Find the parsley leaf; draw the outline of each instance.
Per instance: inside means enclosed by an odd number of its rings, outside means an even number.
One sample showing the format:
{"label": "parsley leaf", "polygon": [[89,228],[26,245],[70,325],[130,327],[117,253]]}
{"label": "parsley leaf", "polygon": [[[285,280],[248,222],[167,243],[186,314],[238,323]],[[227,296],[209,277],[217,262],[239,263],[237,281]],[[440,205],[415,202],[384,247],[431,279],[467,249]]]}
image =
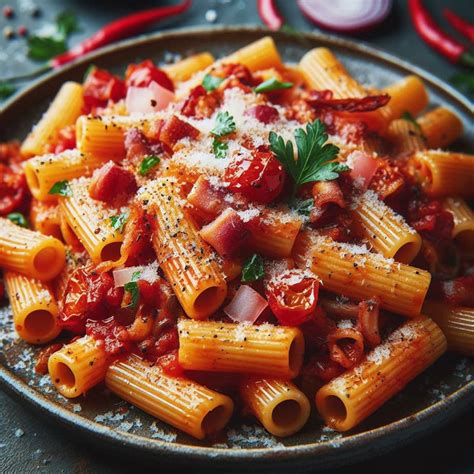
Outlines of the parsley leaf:
{"label": "parsley leaf", "polygon": [[221,159],[226,158],[228,150],[228,144],[220,141],[216,139],[214,139],[212,146],[214,155],[217,159]]}
{"label": "parsley leaf", "polygon": [[235,131],[236,127],[233,116],[231,116],[227,111],[223,112],[219,111],[217,115],[216,122],[214,127],[211,131],[211,135],[212,134],[217,137],[221,137],[229,134]]}
{"label": "parsley leaf", "polygon": [[73,33],[80,31],[79,24],[77,18],[74,13],[69,11],[65,11],[58,14],[56,18],[56,23],[58,34],[65,39]]}
{"label": "parsley leaf", "polygon": [[16,87],[14,86],[8,82],[0,82],[0,100],[5,99],[12,95],[16,90]]}
{"label": "parsley leaf", "polygon": [[53,195],[57,195],[65,197],[72,196],[72,191],[69,184],[70,183],[66,180],[62,180],[64,181],[59,181],[53,184],[53,185],[49,191],[48,194]]}
{"label": "parsley leaf", "polygon": [[254,88],[254,92],[259,93],[269,92],[277,90],[286,89],[293,87],[293,83],[289,82],[281,82],[277,80],[277,79],[273,77],[263,82]]}
{"label": "parsley leaf", "polygon": [[137,281],[140,277],[141,273],[142,272],[138,271],[133,273],[130,281],[124,285],[124,291],[130,293],[131,298],[129,304],[124,307],[133,308],[137,306],[140,294],[138,285]]}
{"label": "parsley leaf", "polygon": [[222,78],[208,74],[206,74],[203,79],[202,84],[202,85],[206,91],[210,92],[218,88],[220,84],[224,81],[224,78]]}
{"label": "parsley leaf", "polygon": [[294,134],[298,152],[298,160],[295,159],[293,144],[289,139],[285,144],[284,138],[271,131],[269,135],[270,148],[276,157],[283,165],[288,174],[292,177],[294,183],[293,196],[300,186],[306,183],[317,181],[328,181],[338,178],[338,173],[348,170],[347,166],[334,161],[339,151],[338,147],[332,144],[327,143],[328,135],[326,134],[324,126],[319,119],[314,122],[307,125],[306,130],[300,128],[296,130]]}
{"label": "parsley leaf", "polygon": [[290,208],[294,210],[299,214],[305,216],[309,216],[313,207],[314,207],[314,200],[315,199],[312,198],[304,200],[294,199],[290,200],[289,204]]}
{"label": "parsley leaf", "polygon": [[67,50],[67,38],[73,33],[79,31],[77,19],[73,13],[69,12],[61,12],[56,18],[56,30],[53,34],[47,35],[33,35],[28,38],[28,56],[34,60],[43,61],[49,60],[55,56],[64,52]]}
{"label": "parsley leaf", "polygon": [[57,55],[63,53],[68,49],[64,38],[49,36],[32,36],[28,38],[28,56],[32,59],[40,61],[45,61],[50,59]]}
{"label": "parsley leaf", "polygon": [[242,279],[241,277],[242,282],[253,282],[261,279],[264,275],[264,269],[263,260],[261,256],[256,253],[249,258],[245,261],[242,270]]}
{"label": "parsley leaf", "polygon": [[94,64],[89,64],[85,72],[84,73],[82,82],[84,83],[87,79],[89,75],[96,67]]}
{"label": "parsley leaf", "polygon": [[118,215],[110,217],[111,224],[113,229],[119,231],[119,232],[123,232],[124,227],[127,221],[129,216],[129,212],[128,211]]}
{"label": "parsley leaf", "polygon": [[421,131],[421,128],[419,124],[413,115],[408,111],[404,111],[400,118],[407,121],[411,123],[420,131]]}
{"label": "parsley leaf", "polygon": [[154,155],[150,155],[145,157],[142,161],[140,165],[139,172],[140,175],[145,176],[151,169],[155,167],[160,163],[160,159],[158,156]]}
{"label": "parsley leaf", "polygon": [[7,217],[11,222],[21,227],[28,228],[28,224],[27,220],[22,213],[17,212],[13,212],[8,214]]}

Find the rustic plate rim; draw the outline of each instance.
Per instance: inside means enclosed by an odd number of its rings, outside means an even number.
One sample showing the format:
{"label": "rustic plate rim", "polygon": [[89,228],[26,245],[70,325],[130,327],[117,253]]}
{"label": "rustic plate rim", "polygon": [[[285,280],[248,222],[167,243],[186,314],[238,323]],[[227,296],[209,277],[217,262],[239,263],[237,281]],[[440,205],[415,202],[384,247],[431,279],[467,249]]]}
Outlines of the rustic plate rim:
{"label": "rustic plate rim", "polygon": [[[227,449],[204,446],[192,446],[152,439],[129,433],[124,433],[83,417],[44,396],[40,391],[30,386],[5,367],[0,364],[0,385],[7,391],[25,401],[32,407],[52,416],[55,421],[80,430],[84,434],[92,434],[96,437],[104,437],[112,443],[128,448],[141,450],[151,455],[164,454],[170,455],[175,461],[206,461],[215,460],[237,462],[258,461],[275,464],[291,461],[310,461],[333,466],[354,462],[373,441],[379,442],[383,452],[405,444],[422,436],[425,429],[438,426],[467,409],[473,403],[474,382],[469,382],[445,398],[426,407],[409,416],[374,429],[339,439],[286,447]],[[31,94],[37,88],[53,79],[87,63],[105,57],[112,52],[177,37],[182,38],[193,35],[210,35],[217,36],[222,33],[262,34],[280,38],[288,37],[286,33],[276,33],[258,26],[221,26],[212,28],[198,27],[173,30],[141,36],[117,43],[92,53],[83,58],[37,80],[4,103],[0,111],[0,116],[6,114],[11,107]],[[418,75],[441,93],[446,95],[467,113],[473,113],[469,99],[433,74],[394,55],[367,45],[328,34],[307,32],[300,36],[312,41],[319,41],[329,46],[335,46],[389,65],[404,72]],[[394,441],[395,434],[404,429],[405,436]],[[344,459],[335,460],[333,456],[340,456]],[[393,441],[392,447],[387,443]]]}

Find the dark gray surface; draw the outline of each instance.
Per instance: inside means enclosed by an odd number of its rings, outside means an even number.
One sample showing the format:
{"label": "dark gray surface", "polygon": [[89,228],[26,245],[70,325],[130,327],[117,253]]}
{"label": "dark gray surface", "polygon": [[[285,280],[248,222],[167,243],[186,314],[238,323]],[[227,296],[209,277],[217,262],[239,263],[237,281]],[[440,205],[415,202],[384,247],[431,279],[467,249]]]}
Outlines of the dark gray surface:
{"label": "dark gray surface", "polygon": [[[0,407],[2,415],[0,419],[0,471],[5,472],[126,472],[138,469],[138,460],[123,460],[98,452],[98,448],[85,445],[76,437],[44,423],[41,419],[0,393]],[[397,472],[401,469],[436,472],[471,473],[474,465],[473,452],[473,417],[472,412],[435,433],[428,433],[424,440],[386,456],[353,467],[360,467],[372,472],[380,471]],[[455,72],[455,68],[433,54],[416,36],[412,30],[405,11],[405,2],[397,2],[393,18],[375,34],[362,38],[372,45],[385,49],[417,64],[447,80]],[[50,21],[55,14],[66,6],[80,13],[83,30],[74,40],[89,34],[104,22],[132,10],[132,5],[145,7],[157,2],[79,1],[62,2],[49,0],[40,2],[45,15],[41,20],[33,21],[22,15],[15,24],[26,23],[39,26]],[[231,24],[258,23],[253,1],[212,2],[195,0],[193,10],[180,21],[169,22],[168,27],[177,27],[207,24],[204,13],[211,8],[215,9],[218,15],[217,22]],[[0,75],[10,72],[21,72],[31,65],[18,60],[21,56],[9,53],[9,59],[4,61],[0,53]],[[311,25],[300,16],[292,2],[280,0],[279,4],[292,25],[312,29]],[[450,1],[451,7],[468,14],[470,2]],[[6,51],[10,53],[11,48],[20,49],[19,44],[9,43]],[[449,2],[433,1],[433,9],[439,9],[441,5]],[[25,431],[21,437],[14,436],[17,429]],[[25,5],[25,0],[9,3]],[[349,468],[332,472],[347,472]],[[0,23],[1,27],[7,22],[2,19]]]}

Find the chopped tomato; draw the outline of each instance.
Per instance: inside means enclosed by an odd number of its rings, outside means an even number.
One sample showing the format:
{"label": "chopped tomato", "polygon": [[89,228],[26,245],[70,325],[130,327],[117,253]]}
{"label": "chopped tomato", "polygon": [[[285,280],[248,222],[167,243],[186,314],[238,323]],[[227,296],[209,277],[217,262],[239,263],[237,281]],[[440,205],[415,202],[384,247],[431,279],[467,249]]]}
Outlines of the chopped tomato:
{"label": "chopped tomato", "polygon": [[240,193],[252,201],[264,204],[269,203],[279,196],[283,189],[285,178],[285,172],[280,162],[275,158],[271,152],[266,152],[254,150],[251,158],[242,158],[232,162],[225,171],[225,179],[229,184],[229,189],[233,192]]}
{"label": "chopped tomato", "polygon": [[114,288],[113,278],[109,274],[105,273],[100,274],[85,267],[79,267],[71,274],[65,291],[60,314],[60,323],[63,328],[79,334],[84,332],[86,319],[94,319],[99,320],[107,316],[111,308],[119,306],[122,300],[123,288]]}
{"label": "chopped tomato", "polygon": [[72,149],[76,148],[76,141],[75,124],[66,126],[59,130],[57,138],[54,143],[47,145],[45,151],[49,153],[60,153],[66,150]]}
{"label": "chopped tomato", "polygon": [[219,91],[216,90],[208,93],[202,85],[199,85],[191,90],[188,97],[183,104],[181,110],[182,114],[189,117],[195,117],[199,119],[211,117],[220,102]]}
{"label": "chopped tomato", "polygon": [[112,203],[119,196],[124,196],[128,197],[135,193],[137,186],[134,174],[131,172],[111,162],[109,162],[97,171],[95,172],[93,177],[89,186],[89,194],[93,199],[102,201],[108,203]]}
{"label": "chopped tomato", "polygon": [[439,281],[432,281],[429,292],[431,297],[435,299],[442,299],[451,305],[458,306],[474,307],[474,276],[463,276],[451,280]]}
{"label": "chopped tomato", "polygon": [[256,118],[259,121],[265,124],[268,124],[277,121],[279,118],[279,112],[275,107],[267,105],[255,105],[246,111],[246,115]]}
{"label": "chopped tomato", "polygon": [[107,106],[108,101],[116,102],[126,97],[126,86],[124,81],[120,78],[112,74],[105,70],[94,67],[89,73],[84,83],[83,94],[85,105],[86,113],[88,113],[95,108]]}
{"label": "chopped tomato", "polygon": [[160,140],[170,148],[173,148],[177,141],[183,138],[189,137],[195,140],[199,135],[199,130],[194,127],[186,122],[185,122],[174,115],[166,120],[161,128],[159,136]]}
{"label": "chopped tomato", "polygon": [[139,280],[137,283],[139,290],[141,301],[145,304],[153,308],[159,308],[161,301],[161,289],[162,281],[159,279],[152,283],[145,280]]}
{"label": "chopped tomato", "polygon": [[130,64],[127,68],[125,76],[126,87],[148,87],[153,81],[174,93],[174,87],[172,81],[164,71],[156,67],[152,61],[148,59],[138,64]]}
{"label": "chopped tomato", "polygon": [[270,308],[281,324],[291,326],[297,326],[308,320],[311,315],[315,310],[318,298],[319,282],[317,279],[306,276],[299,270],[291,270],[278,277],[270,281],[266,286],[266,293]]}
{"label": "chopped tomato", "polygon": [[345,369],[338,363],[334,361],[326,354],[321,353],[314,355],[302,369],[302,374],[305,375],[315,377],[322,380],[324,383],[328,383],[334,378],[342,374]]}
{"label": "chopped tomato", "polygon": [[115,355],[127,353],[131,351],[132,345],[129,339],[128,333],[126,328],[115,321],[114,317],[111,317],[104,320],[94,320],[88,319],[85,324],[86,334],[93,337],[100,342],[107,355]]}
{"label": "chopped tomato", "polygon": [[224,78],[229,78],[233,77],[243,84],[247,86],[251,86],[255,85],[255,81],[251,72],[247,67],[241,64],[222,64],[213,72],[213,76],[214,75]]}
{"label": "chopped tomato", "polygon": [[408,207],[408,219],[411,226],[421,234],[425,238],[434,242],[448,242],[451,238],[454,225],[453,215],[448,211],[443,210],[441,201],[433,199],[421,198],[410,201]]}
{"label": "chopped tomato", "polygon": [[379,166],[375,172],[368,187],[379,195],[379,197],[383,200],[401,191],[405,183],[405,180],[398,167],[398,166],[391,164],[387,159],[381,159]]}
{"label": "chopped tomato", "polygon": [[25,175],[22,171],[14,169],[14,166],[9,166],[0,162],[0,215],[4,216],[10,213],[19,207],[27,197],[28,193]]}
{"label": "chopped tomato", "polygon": [[157,359],[157,365],[161,367],[166,374],[173,376],[178,376],[182,375],[184,371],[179,362],[178,354],[178,350],[174,350],[167,355],[162,356]]}

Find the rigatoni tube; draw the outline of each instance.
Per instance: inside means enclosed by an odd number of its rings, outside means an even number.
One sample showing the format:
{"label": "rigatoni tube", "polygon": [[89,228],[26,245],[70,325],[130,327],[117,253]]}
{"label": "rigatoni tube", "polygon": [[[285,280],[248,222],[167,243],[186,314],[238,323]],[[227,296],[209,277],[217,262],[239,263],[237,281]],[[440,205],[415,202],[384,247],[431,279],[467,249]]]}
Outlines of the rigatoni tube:
{"label": "rigatoni tube", "polygon": [[226,278],[222,268],[222,264],[214,250],[199,236],[198,229],[184,208],[185,202],[180,199],[177,180],[173,178],[160,178],[148,184],[140,197],[143,202],[147,202],[150,211],[156,218],[156,224],[153,234],[153,245],[161,268],[165,274],[184,310],[189,317],[197,319],[205,318],[217,310],[223,302],[227,292]]}
{"label": "rigatoni tube", "polygon": [[90,178],[81,178],[70,181],[69,185],[71,192],[70,196],[60,197],[60,206],[61,212],[70,229],[77,237],[87,251],[95,265],[105,261],[110,261],[115,262],[121,258],[121,249],[124,238],[122,229],[113,227],[112,221],[112,217],[118,217],[117,211],[113,208],[109,207],[103,202],[92,199],[89,194],[88,187],[90,183]]}
{"label": "rigatoni tube", "polygon": [[418,118],[417,121],[427,141],[428,148],[436,149],[447,147],[461,136],[463,132],[463,125],[461,120],[455,113],[448,109],[443,107],[437,107]]}
{"label": "rigatoni tube", "polygon": [[468,154],[430,150],[418,152],[410,158],[408,165],[408,171],[430,197],[458,196],[463,197],[470,197],[474,196],[474,156]]}
{"label": "rigatoni tube", "polygon": [[120,361],[111,365],[107,371],[105,381],[107,387],[118,396],[153,416],[199,439],[203,439],[207,436],[223,429],[231,417],[233,410],[233,402],[229,397],[209,389],[183,377],[172,377],[163,373],[160,369],[145,362],[135,356],[129,356],[126,360]]}
{"label": "rigatoni tube", "polygon": [[351,429],[369,416],[404,387],[409,382],[422,372],[440,357],[446,351],[446,339],[441,330],[431,319],[422,316],[408,321],[391,335],[386,341],[369,353],[366,359],[359,365],[341,375],[319,389],[316,395],[316,407],[328,426],[338,431],[346,431]]}
{"label": "rigatoni tube", "polygon": [[0,267],[23,274],[30,277],[43,281],[49,281],[59,274],[65,263],[65,249],[63,243],[57,239],[53,237],[43,235],[38,232],[23,228],[14,224],[7,219],[0,218]]}
{"label": "rigatoni tube", "polygon": [[297,432],[304,426],[308,419],[310,414],[310,404],[305,394],[292,383],[286,380],[261,377],[256,376],[247,377],[241,382],[240,389],[241,397],[248,408],[271,434],[281,437],[289,436]]}
{"label": "rigatoni tube", "polygon": [[54,142],[60,129],[69,125],[73,125],[81,113],[84,105],[82,85],[74,82],[65,82],[60,89],[47,111],[33,129],[23,143],[21,147],[21,151],[22,155],[29,156],[40,155],[44,153],[45,145]]}
{"label": "rigatoni tube", "polygon": [[464,252],[474,254],[474,213],[464,199],[453,197],[448,197],[443,200],[443,209],[452,213],[454,222],[454,226],[452,236]]}
{"label": "rigatoni tube", "polygon": [[399,215],[382,201],[378,197],[374,192],[369,190],[364,193],[358,200],[354,207],[350,212],[355,222],[356,227],[361,237],[369,242],[373,249],[388,258],[393,258],[397,261],[408,264],[414,259],[420,250],[421,246],[421,236],[407,224],[403,217]]}
{"label": "rigatoni tube", "polygon": [[86,336],[66,345],[61,349],[50,356],[48,363],[48,369],[51,380],[60,394],[68,398],[75,398],[81,395],[99,383],[104,379],[108,363],[107,357],[100,342],[89,336]]}
{"label": "rigatoni tube", "polygon": [[97,168],[106,162],[101,158],[95,158],[91,156],[87,156],[78,150],[67,150],[58,154],[51,154],[34,157],[25,162],[24,166],[26,179],[30,190],[34,197],[42,201],[53,201],[57,200],[57,195],[48,194],[53,185],[57,182],[89,175]]}
{"label": "rigatoni tube", "polygon": [[181,319],[178,324],[180,346],[179,351],[179,362],[183,368],[191,370],[261,374],[271,377],[293,378],[300,372],[304,351],[304,341],[302,333],[298,328],[278,326],[268,324],[259,326],[205,321],[196,321]]}
{"label": "rigatoni tube", "polygon": [[325,289],[340,294],[359,299],[369,299],[375,296],[380,298],[382,308],[408,316],[415,316],[419,314],[432,276],[426,271],[387,259],[379,254],[369,252],[364,246],[354,246],[337,242],[325,237],[315,236],[303,231],[297,238],[293,254],[297,265],[301,268],[310,268],[322,281]]}
{"label": "rigatoni tube", "polygon": [[424,303],[423,311],[436,322],[443,332],[447,340],[449,350],[468,356],[474,357],[474,308],[460,307],[454,307],[441,301],[429,300]]}
{"label": "rigatoni tube", "polygon": [[60,332],[58,321],[59,310],[53,294],[50,288],[47,284],[14,272],[6,271],[4,275],[4,279],[12,310],[14,326],[19,336],[24,340],[32,344],[40,344],[48,342],[55,338]]}

